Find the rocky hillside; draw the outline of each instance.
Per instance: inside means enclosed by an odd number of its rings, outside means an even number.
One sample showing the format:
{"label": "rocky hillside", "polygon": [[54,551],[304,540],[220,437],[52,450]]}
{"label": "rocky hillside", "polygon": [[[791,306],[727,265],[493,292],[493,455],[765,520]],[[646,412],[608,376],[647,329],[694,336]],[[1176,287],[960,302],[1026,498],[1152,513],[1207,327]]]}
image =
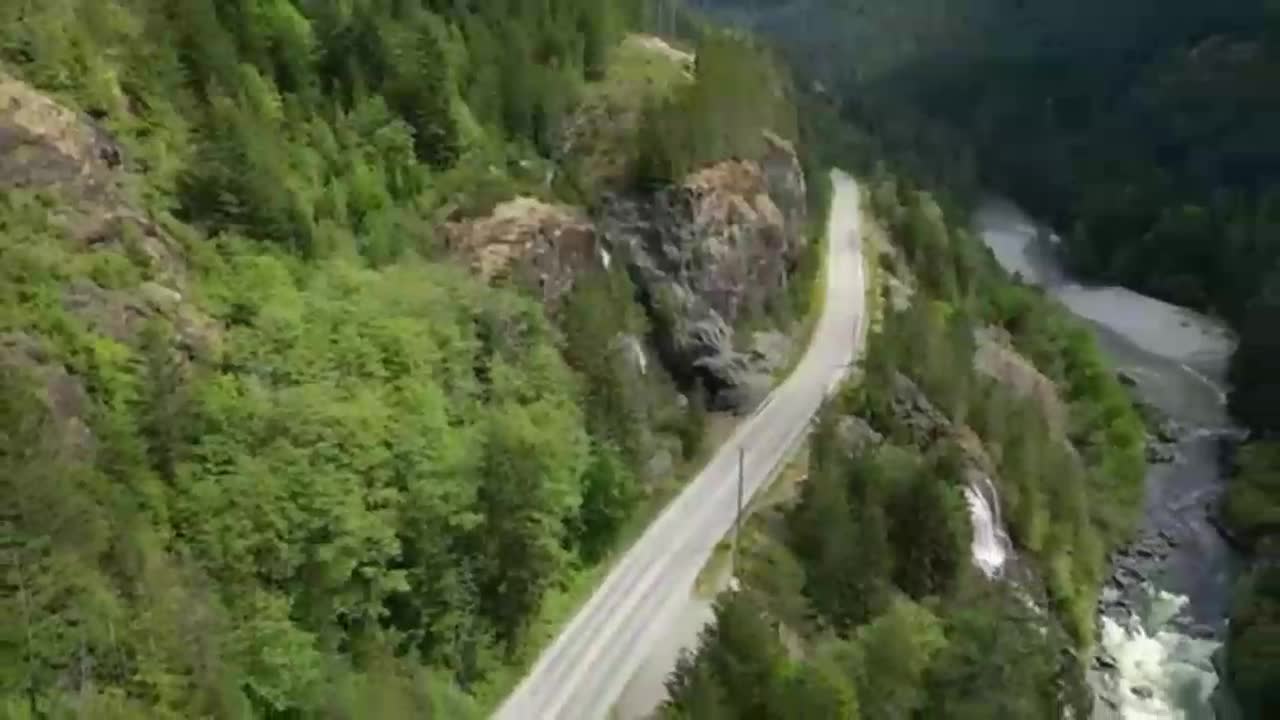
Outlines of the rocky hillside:
{"label": "rocky hillside", "polygon": [[[701,387],[713,407],[743,412],[760,399],[773,381],[772,373],[788,363],[786,341],[774,332],[748,332],[771,327],[782,330],[795,318],[789,289],[810,246],[806,179],[793,143],[765,130],[758,157],[726,160],[703,167],[675,182],[643,190],[620,186],[614,173],[591,211],[524,196],[501,204],[488,215],[445,225],[447,247],[487,280],[512,283],[536,292],[553,311],[573,288],[577,276],[619,263],[625,268],[649,317],[650,343],[682,388]],[[640,133],[639,119],[614,105],[610,112],[624,124],[606,139],[588,129],[600,119],[589,116],[600,109],[587,106],[574,118],[580,132],[568,146],[566,162],[589,163],[605,146],[627,145],[617,133]],[[661,41],[632,39],[624,46],[626,63],[640,64],[651,77],[648,87],[656,87],[672,62],[684,66],[684,57]]]}
{"label": "rocky hillside", "polygon": [[[681,88],[698,88],[707,64],[651,38],[625,36],[634,19],[632,2],[560,0],[498,12],[439,3],[161,2],[157,0],[60,0],[0,7],[0,495],[0,616],[15,620],[0,630],[0,706],[24,716],[147,717],[475,717],[500,697],[519,667],[570,609],[564,589],[583,585],[616,548],[620,530],[659,508],[703,443],[707,405],[743,409],[790,357],[786,332],[802,311],[791,299],[812,274],[804,176],[783,126],[743,124],[743,143],[680,159],[688,177],[641,185],[631,171],[652,109]],[[752,99],[747,92],[668,109],[664,117],[707,126]],[[769,63],[743,38],[717,38],[718,72]],[[718,73],[716,87],[754,85]]]}
{"label": "rocky hillside", "polygon": [[[70,320],[90,332],[126,346],[141,346],[144,330],[158,322],[173,329],[167,340],[171,351],[186,364],[194,360],[213,361],[218,355],[222,334],[218,325],[190,299],[191,281],[185,246],[173,229],[150,216],[131,201],[130,177],[123,169],[125,152],[109,133],[88,116],[69,109],[0,70],[0,191],[6,194],[10,212],[33,217],[59,240],[43,252],[58,259],[62,276],[49,300]],[[84,427],[88,410],[83,378],[68,373],[67,360],[52,345],[50,338],[12,328],[0,335],[0,363],[32,371],[46,379],[48,403],[59,423]],[[11,291],[22,293],[36,267],[10,267]],[[11,216],[7,230],[15,235],[24,228]],[[8,257],[19,264],[20,254]]]}

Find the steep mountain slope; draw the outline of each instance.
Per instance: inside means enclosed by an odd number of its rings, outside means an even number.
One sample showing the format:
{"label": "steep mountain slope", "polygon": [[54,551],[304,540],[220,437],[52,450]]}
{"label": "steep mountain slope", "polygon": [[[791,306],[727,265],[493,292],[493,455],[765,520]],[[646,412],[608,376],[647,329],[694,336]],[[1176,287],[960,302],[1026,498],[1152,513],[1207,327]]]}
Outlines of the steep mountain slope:
{"label": "steep mountain slope", "polygon": [[[0,485],[8,502],[0,517],[0,637],[0,707],[13,716],[174,717],[472,717],[495,696],[566,602],[561,595],[612,552],[622,528],[662,503],[701,444],[706,422],[700,365],[658,362],[659,319],[682,321],[693,306],[720,312],[719,358],[745,373],[769,368],[732,330],[784,329],[805,310],[782,288],[807,288],[806,185],[790,143],[769,144],[764,131],[790,131],[759,114],[740,113],[739,143],[693,158],[674,148],[667,156],[682,173],[639,183],[630,171],[597,186],[631,202],[666,203],[672,210],[649,244],[609,238],[562,140],[579,107],[611,81],[623,33],[638,21],[636,3],[561,0],[545,3],[361,2],[64,0],[0,6]],[[693,67],[658,42],[642,76],[679,80],[688,91],[637,97],[636,128],[608,139],[624,157],[635,155],[651,108],[696,129],[750,99],[755,109],[789,107],[785,89],[754,98],[703,92]],[[743,39],[719,38],[722,67],[770,68],[767,54]],[[645,280],[642,253],[684,253],[683,275]],[[658,280],[689,291],[688,305],[655,315]]]}

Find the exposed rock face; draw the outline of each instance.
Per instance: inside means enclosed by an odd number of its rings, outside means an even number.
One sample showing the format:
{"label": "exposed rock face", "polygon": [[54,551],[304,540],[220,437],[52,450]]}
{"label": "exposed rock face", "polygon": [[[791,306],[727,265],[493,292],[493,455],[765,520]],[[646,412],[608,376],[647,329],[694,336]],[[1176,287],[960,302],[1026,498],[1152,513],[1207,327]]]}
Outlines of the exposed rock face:
{"label": "exposed rock face", "polygon": [[179,242],[158,223],[135,208],[123,186],[124,151],[105,130],[87,116],[65,108],[24,83],[0,72],[0,192],[15,190],[43,191],[55,195],[60,201],[49,210],[79,252],[124,252],[146,265],[146,274],[181,298],[186,289],[184,250]]}
{"label": "exposed rock face", "polygon": [[767,133],[760,161],[728,160],[692,173],[680,183],[647,194],[608,195],[595,222],[577,209],[522,197],[500,204],[489,216],[447,223],[442,228],[447,247],[488,282],[511,282],[537,293],[552,308],[572,289],[577,275],[616,261],[624,263],[652,319],[655,343],[664,364],[679,380],[704,386],[712,409],[744,411],[763,399],[772,382],[771,374],[786,365],[787,348],[774,337],[758,337],[751,352],[740,352],[733,328],[745,319],[759,317],[786,294],[789,276],[806,245],[806,187],[802,168],[792,145]]}
{"label": "exposed rock face", "polygon": [[1135,607],[1141,607],[1147,600],[1147,586],[1151,579],[1157,575],[1175,548],[1182,544],[1183,539],[1163,530],[1145,532],[1132,542],[1113,551],[1110,556],[1110,575],[1103,586],[1099,606],[1099,612],[1124,625],[1129,623]]}
{"label": "exposed rock face", "polygon": [[626,237],[630,248],[647,257],[656,268],[697,293],[730,325],[748,313],[760,311],[771,298],[786,289],[788,270],[805,246],[805,183],[799,163],[791,146],[773,137],[764,162],[726,161],[691,174],[681,184],[662,191],[651,201],[652,224],[641,237]]}
{"label": "exposed rock face", "polygon": [[0,72],[0,192],[21,189],[54,193],[61,201],[51,211],[80,249],[97,251],[125,249],[145,259],[166,284],[182,285],[182,249],[161,227],[131,207],[121,186],[124,151],[107,132],[87,116],[61,106],[24,83]]}
{"label": "exposed rock face", "polygon": [[84,456],[92,452],[93,438],[84,420],[89,406],[88,396],[80,380],[52,361],[43,342],[23,333],[0,333],[0,370],[14,370],[31,376],[43,389],[44,401],[57,432],[57,437],[63,449],[73,456]]}
{"label": "exposed rock face", "polygon": [[897,425],[903,428],[914,444],[920,447],[929,447],[951,433],[952,425],[944,413],[937,409],[913,381],[899,373],[894,373],[893,385],[892,411]]}
{"label": "exposed rock face", "polygon": [[[186,262],[182,243],[157,222],[136,208],[124,186],[124,152],[109,134],[87,116],[64,107],[20,81],[0,72],[0,194],[18,191],[37,191],[55,198],[48,211],[53,230],[70,253],[112,253],[127,257],[145,279],[136,286],[107,289],[82,276],[62,288],[62,306],[97,333],[124,344],[135,344],[143,327],[153,319],[163,319],[173,328],[172,347],[175,354],[185,358],[214,356],[220,346],[221,328],[187,300]],[[39,339],[13,333],[0,339],[0,363],[32,373],[44,381],[46,400],[56,422],[71,430],[77,447],[88,447],[91,440],[80,418],[88,407],[80,381],[60,366]]]}
{"label": "exposed rock face", "polygon": [[630,272],[652,314],[659,347],[668,365],[682,380],[699,380],[710,393],[712,407],[742,411],[760,397],[759,386],[768,384],[768,369],[756,359],[735,350],[733,327],[743,319],[758,316],[786,292],[789,274],[805,246],[805,179],[794,150],[782,140],[767,135],[767,151],[761,161],[725,161],[693,173],[680,184],[643,196],[610,196],[602,212],[603,239],[611,253],[626,260]]}
{"label": "exposed rock face", "polygon": [[795,348],[791,338],[783,333],[774,331],[753,332],[749,356],[753,364],[770,372],[776,372],[786,368],[792,357]]}
{"label": "exposed rock face", "polygon": [[771,133],[765,133],[765,152],[760,162],[768,194],[783,215],[787,236],[795,240],[801,247],[808,241],[805,232],[807,220],[807,187],[802,167],[794,147],[791,143]]}
{"label": "exposed rock face", "polygon": [[974,356],[974,365],[976,370],[1013,390],[1018,396],[1035,399],[1054,434],[1061,436],[1066,434],[1068,413],[1058,394],[1055,384],[1030,361],[1012,348],[1012,340],[1007,332],[999,328],[985,328],[975,333],[976,346]]}
{"label": "exposed rock face", "polygon": [[540,293],[545,304],[554,305],[572,289],[576,275],[593,265],[609,261],[598,244],[596,228],[587,216],[574,208],[550,204],[532,198],[522,197],[500,204],[489,216],[445,224],[444,229],[446,243],[450,250],[464,258],[479,276],[490,282],[509,280]]}
{"label": "exposed rock face", "polygon": [[53,186],[74,187],[79,194],[102,196],[111,194],[116,178],[109,172],[123,164],[123,152],[107,133],[86,117],[61,106],[24,83],[0,72],[0,188],[43,188]]}
{"label": "exposed rock face", "polygon": [[856,416],[845,416],[838,421],[836,427],[836,437],[842,449],[847,452],[857,454],[875,448],[884,442],[884,437],[867,423],[864,419]]}
{"label": "exposed rock face", "polygon": [[646,111],[678,89],[693,82],[696,62],[694,56],[673,47],[660,38],[648,35],[629,35],[614,51],[603,80],[588,87],[580,103],[566,119],[559,130],[554,156],[584,187],[594,190],[623,187],[634,174],[636,140],[644,122]]}

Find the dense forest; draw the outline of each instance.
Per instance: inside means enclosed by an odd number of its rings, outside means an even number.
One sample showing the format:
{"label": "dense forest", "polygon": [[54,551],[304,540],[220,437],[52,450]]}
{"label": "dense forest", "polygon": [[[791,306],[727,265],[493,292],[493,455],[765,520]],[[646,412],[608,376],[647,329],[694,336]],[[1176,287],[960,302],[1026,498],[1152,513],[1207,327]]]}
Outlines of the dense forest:
{"label": "dense forest", "polygon": [[[0,118],[17,129],[0,128],[0,515],[0,713],[7,717],[183,718],[194,717],[473,717],[498,700],[612,552],[628,523],[642,522],[667,497],[647,469],[658,444],[696,460],[707,417],[700,398],[662,371],[634,372],[618,334],[645,337],[649,320],[621,263],[584,273],[555,308],[513,282],[483,283],[447,256],[441,223],[479,215],[517,194],[570,203],[590,201],[590,186],[564,154],[563,132],[572,111],[588,98],[614,92],[614,54],[625,34],[654,23],[646,2],[614,1],[293,0],[19,0],[0,4]],[[617,153],[664,158],[642,181],[657,182],[704,163],[749,155],[764,129],[794,133],[783,93],[764,103],[741,90],[761,72],[784,78],[766,53],[743,38],[706,35],[698,79],[676,94],[644,98],[646,122],[682,128],[695,143],[659,147],[659,132],[621,138]],[[700,142],[716,118],[738,118],[731,141],[710,148]],[[53,154],[25,144],[27,127],[57,140]]]}

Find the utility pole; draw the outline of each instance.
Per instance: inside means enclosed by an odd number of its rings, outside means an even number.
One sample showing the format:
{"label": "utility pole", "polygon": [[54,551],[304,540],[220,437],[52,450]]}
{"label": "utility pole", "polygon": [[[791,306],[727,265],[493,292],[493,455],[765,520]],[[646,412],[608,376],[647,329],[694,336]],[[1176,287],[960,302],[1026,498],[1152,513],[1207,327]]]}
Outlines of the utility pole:
{"label": "utility pole", "polygon": [[739,539],[741,528],[743,508],[744,482],[745,452],[744,448],[740,446],[737,485],[737,501],[731,552],[731,577],[736,577],[738,563]]}

